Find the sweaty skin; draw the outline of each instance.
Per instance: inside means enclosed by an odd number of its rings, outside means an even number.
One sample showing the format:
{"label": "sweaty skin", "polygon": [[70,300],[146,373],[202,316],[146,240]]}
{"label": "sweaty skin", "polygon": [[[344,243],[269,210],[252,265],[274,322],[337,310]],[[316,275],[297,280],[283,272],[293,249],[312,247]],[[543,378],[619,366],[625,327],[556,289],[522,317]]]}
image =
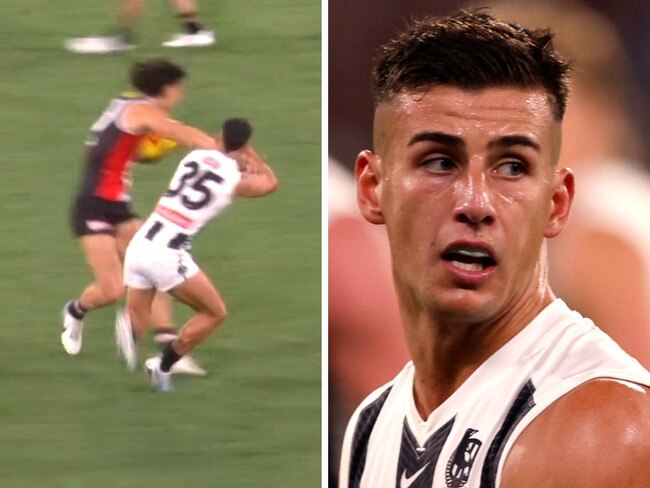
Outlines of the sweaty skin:
{"label": "sweaty skin", "polygon": [[[546,261],[541,259],[543,238],[557,235],[567,221],[573,188],[573,178],[568,170],[555,171],[560,140],[560,125],[554,118],[545,93],[541,91],[497,88],[474,93],[450,87],[437,87],[421,92],[399,94],[377,108],[375,126],[377,154],[365,152],[359,156],[357,171],[361,211],[372,222],[386,225],[391,247],[394,275],[406,337],[416,368],[416,399],[424,418],[447,397],[493,352],[513,336],[553,298],[546,282]],[[441,257],[448,245],[461,241],[478,242],[490,247],[496,262],[488,278],[477,284],[460,279]]]}
{"label": "sweaty skin", "polygon": [[[574,192],[574,180],[570,169],[557,169],[561,127],[554,117],[548,94],[540,89],[492,88],[471,92],[445,85],[418,91],[404,92],[378,105],[375,115],[375,152],[363,151],[357,159],[358,204],[364,217],[374,224],[385,224],[391,247],[393,271],[406,340],[415,366],[414,396],[419,415],[426,420],[487,358],[525,327],[554,297],[548,285],[545,239],[557,236],[567,223]],[[600,412],[606,408],[603,389],[619,396],[611,400],[612,405],[621,399],[620,389],[611,389],[610,380],[592,382],[565,396],[529,426],[543,425],[548,414],[560,428],[581,422],[567,406],[582,388],[590,388],[596,400],[586,406]],[[494,264],[479,271],[467,272],[443,257],[449,248],[461,244],[488,249]],[[518,470],[502,488],[579,485],[547,483],[549,477],[526,478],[527,460],[519,458]],[[635,401],[647,403],[646,391],[639,387],[633,394]],[[556,436],[555,443],[581,449],[572,440]],[[628,420],[625,409],[616,430],[625,430]],[[593,433],[604,441],[609,432],[604,429]],[[534,461],[544,460],[543,450],[538,450]],[[537,444],[534,430],[526,442]],[[557,463],[568,462],[566,457],[552,457]],[[612,486],[594,482],[590,487]],[[589,402],[583,394],[578,400]],[[545,469],[558,467],[548,463]]]}
{"label": "sweaty skin", "polygon": [[533,421],[518,439],[508,457],[502,473],[500,488],[519,488],[523,487],[540,488],[644,488],[650,486],[650,431],[648,427],[650,420],[650,402],[646,388],[623,381],[602,379],[588,382],[558,400]]}

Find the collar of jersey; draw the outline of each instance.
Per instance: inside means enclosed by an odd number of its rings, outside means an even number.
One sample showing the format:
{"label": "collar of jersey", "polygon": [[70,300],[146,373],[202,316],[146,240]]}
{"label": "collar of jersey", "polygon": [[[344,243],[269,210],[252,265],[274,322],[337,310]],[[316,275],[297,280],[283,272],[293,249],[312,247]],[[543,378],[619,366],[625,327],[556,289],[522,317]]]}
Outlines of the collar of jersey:
{"label": "collar of jersey", "polygon": [[563,300],[557,298],[538,313],[536,317],[516,335],[494,353],[480,366],[471,375],[458,389],[437,408],[432,412],[426,420],[422,419],[416,407],[413,392],[413,386],[415,369],[412,362],[407,365],[408,380],[404,383],[409,390],[408,394],[402,395],[406,402],[405,409],[407,420],[411,428],[422,434],[431,432],[449,420],[462,405],[477,394],[491,391],[494,385],[499,383],[503,376],[507,375],[511,367],[522,367],[539,351],[544,349],[549,341],[554,340],[555,336],[550,329],[565,326],[566,322],[560,318],[576,313],[569,309]]}

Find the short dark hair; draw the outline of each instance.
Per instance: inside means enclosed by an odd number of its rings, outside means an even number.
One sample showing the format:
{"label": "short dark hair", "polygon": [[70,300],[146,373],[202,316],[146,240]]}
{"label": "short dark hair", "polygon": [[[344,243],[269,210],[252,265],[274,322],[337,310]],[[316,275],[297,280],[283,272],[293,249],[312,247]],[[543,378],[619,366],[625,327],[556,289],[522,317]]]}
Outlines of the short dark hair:
{"label": "short dark hair", "polygon": [[130,77],[131,82],[137,90],[149,96],[157,96],[161,94],[165,86],[177,83],[186,77],[186,72],[178,65],[166,59],[158,58],[151,59],[135,62],[131,68]]}
{"label": "short dark hair", "polygon": [[547,91],[556,119],[561,120],[565,112],[568,93],[568,75],[571,65],[553,48],[553,34],[548,30],[529,30],[515,23],[500,20],[483,10],[471,12],[461,11],[448,17],[428,17],[414,22],[401,34],[383,46],[373,72],[374,99],[376,104],[390,100],[395,95],[406,90],[414,90],[440,85],[449,85],[473,91],[493,87],[519,87],[524,88],[541,87]]}

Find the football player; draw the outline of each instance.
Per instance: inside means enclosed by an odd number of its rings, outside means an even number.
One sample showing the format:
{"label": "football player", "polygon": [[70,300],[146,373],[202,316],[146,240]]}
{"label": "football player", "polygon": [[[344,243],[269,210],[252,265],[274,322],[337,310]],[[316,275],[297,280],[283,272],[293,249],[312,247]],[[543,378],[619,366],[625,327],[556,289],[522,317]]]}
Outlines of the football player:
{"label": "football player", "polygon": [[195,263],[190,252],[193,237],[212,220],[221,214],[236,198],[265,196],[275,191],[278,183],[273,170],[246,141],[250,135],[250,126],[243,119],[231,119],[224,124],[223,141],[219,141],[216,149],[192,151],[180,161],[168,187],[159,200],[153,212],[131,241],[125,254],[124,281],[128,288],[127,308],[131,324],[124,324],[124,338],[133,340],[129,347],[131,354],[128,361],[135,363],[137,356],[134,338],[143,338],[149,318],[149,311],[157,291],[167,292],[196,312],[183,327],[176,340],[167,344],[162,356],[148,359],[145,364],[155,390],[172,391],[171,368],[226,319],[226,307],[220,294],[205,272]]}
{"label": "football player", "polygon": [[[72,52],[86,54],[107,54],[125,51],[135,48],[134,30],[137,23],[145,12],[145,0],[119,0],[116,18],[116,27],[110,35],[66,39],[65,48]],[[214,31],[206,29],[199,20],[197,0],[171,0],[171,5],[181,25],[181,32],[174,35],[162,44],[165,47],[175,48],[190,47],[205,47],[215,44],[216,38]]]}
{"label": "football player", "polygon": [[[73,232],[78,239],[94,278],[93,282],[86,286],[77,298],[67,303],[63,311],[63,329],[61,341],[66,352],[71,355],[77,355],[82,347],[84,317],[90,311],[110,305],[122,298],[125,289],[122,280],[123,257],[128,243],[142,223],[131,206],[131,169],[142,138],[152,132],[190,148],[216,149],[217,143],[213,137],[198,129],[174,120],[170,114],[183,99],[185,72],[180,66],[163,59],[151,59],[134,63],[131,72],[131,83],[138,92],[136,96],[123,96],[113,99],[91,128],[86,143],[85,163],[81,180],[74,199],[71,218]],[[153,320],[158,327],[156,341],[163,342],[175,338],[175,332],[171,327],[170,299],[162,294],[154,301]],[[195,367],[195,373],[203,373]]]}

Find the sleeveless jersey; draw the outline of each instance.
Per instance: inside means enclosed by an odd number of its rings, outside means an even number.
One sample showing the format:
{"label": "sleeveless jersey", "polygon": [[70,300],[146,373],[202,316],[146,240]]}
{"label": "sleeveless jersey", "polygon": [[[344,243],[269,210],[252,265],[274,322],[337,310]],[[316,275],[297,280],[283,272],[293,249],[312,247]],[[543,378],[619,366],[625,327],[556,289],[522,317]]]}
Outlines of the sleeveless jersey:
{"label": "sleeveless jersey", "polygon": [[587,381],[598,378],[612,378],[650,386],[650,373],[590,321],[568,308],[562,300],[557,299],[540,312],[531,323],[487,360],[439,407],[425,420],[421,419],[413,398],[414,365],[409,362],[393,381],[371,394],[356,411],[348,426],[343,447],[340,482],[341,488],[462,488],[499,488],[503,466],[510,450],[523,430],[554,401]]}
{"label": "sleeveless jersey", "polygon": [[124,129],[121,124],[121,116],[126,108],[135,104],[146,102],[146,98],[126,95],[112,100],[106,109],[91,127],[86,143],[87,149],[84,174],[82,180],[79,193],[84,196],[95,196],[111,201],[130,201],[130,177],[132,161],[144,134],[134,134]]}
{"label": "sleeveless jersey", "polygon": [[160,198],[154,211],[148,219],[148,223],[161,222],[165,228],[164,232],[170,235],[174,233],[181,233],[190,238],[197,234],[209,221],[223,212],[231,204],[235,189],[241,178],[241,173],[236,161],[217,150],[194,150],[181,160],[172,178],[168,189]]}

